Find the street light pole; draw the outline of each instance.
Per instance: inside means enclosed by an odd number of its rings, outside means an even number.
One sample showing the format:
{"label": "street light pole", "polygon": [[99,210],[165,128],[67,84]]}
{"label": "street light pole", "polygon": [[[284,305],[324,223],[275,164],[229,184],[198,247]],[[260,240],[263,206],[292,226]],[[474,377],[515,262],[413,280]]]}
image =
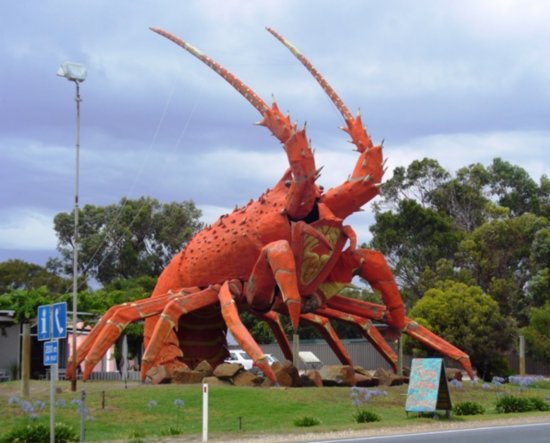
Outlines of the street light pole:
{"label": "street light pole", "polygon": [[80,83],[86,79],[86,70],[84,66],[80,64],[69,62],[65,62],[58,70],[57,75],[62,76],[75,83],[76,87],[76,160],[74,214],[74,238],[73,261],[73,283],[72,306],[72,325],[73,327],[71,349],[71,357],[68,363],[72,365],[71,389],[74,393],[77,388],[77,363],[76,359],[77,327],[77,306],[78,284],[78,237],[79,215],[79,179],[80,147],[80,104],[81,100],[80,93]]}
{"label": "street light pole", "polygon": [[75,80],[76,90],[76,148],[75,181],[74,221],[74,241],[73,264],[73,289],[72,300],[73,304],[72,317],[73,332],[72,336],[71,353],[71,361],[73,366],[72,370],[71,385],[71,391],[76,392],[77,386],[76,350],[77,334],[77,306],[78,284],[78,240],[79,212],[79,179],[80,147],[80,104],[81,100],[80,93],[80,83]]}

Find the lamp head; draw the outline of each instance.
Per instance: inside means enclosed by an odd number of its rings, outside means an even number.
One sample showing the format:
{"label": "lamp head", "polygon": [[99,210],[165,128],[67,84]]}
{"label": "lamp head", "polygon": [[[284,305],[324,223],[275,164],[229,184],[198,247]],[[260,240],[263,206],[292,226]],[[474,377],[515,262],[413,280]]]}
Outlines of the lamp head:
{"label": "lamp head", "polygon": [[65,78],[69,80],[69,81],[82,82],[86,79],[87,72],[85,66],[81,64],[73,62],[65,62],[58,68],[57,75]]}

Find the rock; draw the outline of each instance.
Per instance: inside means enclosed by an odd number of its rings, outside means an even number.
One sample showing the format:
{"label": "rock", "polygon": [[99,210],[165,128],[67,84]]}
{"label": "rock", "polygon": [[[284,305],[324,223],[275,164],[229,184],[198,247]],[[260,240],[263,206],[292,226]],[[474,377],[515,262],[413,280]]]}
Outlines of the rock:
{"label": "rock", "polygon": [[278,362],[273,363],[271,367],[277,378],[278,383],[282,386],[289,387],[297,387],[301,386],[301,382],[299,373],[296,367],[289,361],[285,361],[284,363]]}
{"label": "rock", "polygon": [[238,363],[222,363],[215,368],[213,374],[216,377],[223,380],[230,381],[238,372],[243,370],[243,366]]}
{"label": "rock", "polygon": [[380,368],[375,371],[374,376],[379,379],[379,384],[385,386],[396,386],[401,385],[408,382],[408,377],[404,376],[399,376],[388,370]]}
{"label": "rock", "polygon": [[235,386],[249,386],[251,387],[260,385],[264,381],[264,377],[260,376],[249,371],[240,371],[233,377],[232,381]]}
{"label": "rock", "polygon": [[446,368],[446,376],[448,381],[450,381],[454,379],[460,381],[462,381],[463,375],[462,371],[460,369],[452,368]]}
{"label": "rock", "polygon": [[324,365],[320,371],[320,375],[322,379],[324,386],[355,386],[355,373],[353,367],[348,365]]}
{"label": "rock", "polygon": [[171,379],[170,375],[165,367],[161,365],[162,366],[155,366],[150,369],[149,370],[146,375],[146,382],[154,384],[169,383]]}
{"label": "rock", "polygon": [[194,369],[196,371],[202,372],[204,377],[208,377],[213,375],[213,369],[211,365],[208,361],[204,360],[197,365]]}
{"label": "rock", "polygon": [[317,370],[309,370],[305,372],[305,373],[301,378],[303,387],[304,386],[308,386],[321,387],[323,386],[323,382],[319,371]]}
{"label": "rock", "polygon": [[228,381],[222,380],[214,376],[209,376],[211,377],[207,377],[203,378],[202,383],[207,384],[210,386],[231,386],[232,384]]}
{"label": "rock", "polygon": [[361,373],[356,372],[355,375],[356,386],[361,387],[371,387],[378,386],[380,382],[378,378],[369,375],[365,375]]}
{"label": "rock", "polygon": [[368,370],[360,366],[354,366],[354,372],[365,376],[372,377],[373,375],[373,371]]}
{"label": "rock", "polygon": [[179,384],[194,384],[201,383],[204,377],[205,377],[203,372],[195,370],[180,368],[174,370],[172,377],[172,382]]}
{"label": "rock", "polygon": [[275,383],[270,379],[266,377],[263,381],[261,385],[261,387],[267,388],[274,387],[275,385]]}

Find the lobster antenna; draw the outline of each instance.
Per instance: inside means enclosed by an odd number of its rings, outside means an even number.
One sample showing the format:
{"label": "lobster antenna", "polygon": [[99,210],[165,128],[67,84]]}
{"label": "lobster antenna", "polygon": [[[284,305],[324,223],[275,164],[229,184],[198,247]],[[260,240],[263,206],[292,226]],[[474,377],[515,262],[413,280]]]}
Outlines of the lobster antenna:
{"label": "lobster antenna", "polygon": [[327,81],[310,62],[296,47],[277,32],[271,28],[267,27],[266,29],[276,38],[288,48],[293,54],[313,76],[340,112],[345,120],[349,120],[353,118],[352,114],[332,87]]}
{"label": "lobster antenna", "polygon": [[151,27],[150,30],[170,40],[190,53],[208,66],[217,73],[230,84],[250,103],[263,115],[269,110],[269,108],[264,101],[239,79],[217,62],[183,40],[164,30],[163,29]]}

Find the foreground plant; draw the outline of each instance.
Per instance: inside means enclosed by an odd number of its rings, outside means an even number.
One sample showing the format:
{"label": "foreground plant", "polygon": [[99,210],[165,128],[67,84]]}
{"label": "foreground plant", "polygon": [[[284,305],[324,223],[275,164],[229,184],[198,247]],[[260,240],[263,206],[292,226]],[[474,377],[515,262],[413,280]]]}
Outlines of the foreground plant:
{"label": "foreground plant", "polygon": [[305,416],[294,420],[294,425],[298,427],[308,427],[315,426],[320,424],[319,420],[315,418],[307,416]]}
{"label": "foreground plant", "polygon": [[[15,428],[0,437],[0,443],[50,443],[50,427],[43,424],[33,424]],[[71,427],[62,423],[55,423],[55,443],[61,443],[74,442],[79,441],[79,437],[74,429]]]}

